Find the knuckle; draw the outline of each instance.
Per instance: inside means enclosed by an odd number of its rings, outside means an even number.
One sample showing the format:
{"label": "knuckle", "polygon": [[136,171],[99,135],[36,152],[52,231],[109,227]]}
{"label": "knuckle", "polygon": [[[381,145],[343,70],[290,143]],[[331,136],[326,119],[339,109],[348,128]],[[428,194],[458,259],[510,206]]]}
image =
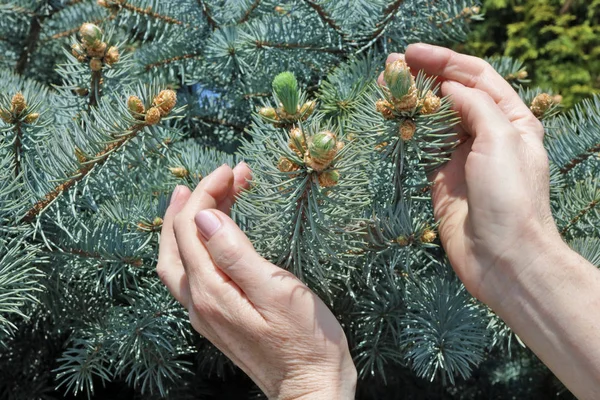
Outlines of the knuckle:
{"label": "knuckle", "polygon": [[219,312],[215,306],[214,302],[212,302],[207,299],[205,294],[195,291],[191,295],[191,307],[194,313],[201,318],[204,319],[212,317],[219,315]]}

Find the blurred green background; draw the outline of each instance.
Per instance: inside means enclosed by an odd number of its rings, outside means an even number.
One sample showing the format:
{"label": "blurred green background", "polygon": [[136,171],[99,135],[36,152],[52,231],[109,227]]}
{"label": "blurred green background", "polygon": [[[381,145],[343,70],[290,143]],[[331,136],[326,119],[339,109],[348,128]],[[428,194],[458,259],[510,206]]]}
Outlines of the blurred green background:
{"label": "blurred green background", "polygon": [[524,62],[533,86],[537,86],[563,96],[563,105],[568,108],[581,99],[600,93],[600,0],[482,0],[482,10],[486,19],[482,22],[472,22],[473,31],[468,41],[455,48],[459,51],[482,57],[499,56],[510,56]]}

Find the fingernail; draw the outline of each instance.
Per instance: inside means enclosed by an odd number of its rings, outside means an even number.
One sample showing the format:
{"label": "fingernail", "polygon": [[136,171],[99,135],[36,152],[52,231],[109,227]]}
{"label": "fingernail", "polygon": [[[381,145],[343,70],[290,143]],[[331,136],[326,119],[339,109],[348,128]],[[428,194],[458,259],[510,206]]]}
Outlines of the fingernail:
{"label": "fingernail", "polygon": [[221,222],[219,218],[215,214],[209,210],[203,210],[196,214],[195,218],[195,222],[199,231],[203,235],[206,240],[209,240],[216,232],[221,226]]}
{"label": "fingernail", "polygon": [[170,204],[173,204],[177,199],[180,195],[182,191],[182,187],[181,185],[177,185],[174,190],[171,197],[170,202]]}

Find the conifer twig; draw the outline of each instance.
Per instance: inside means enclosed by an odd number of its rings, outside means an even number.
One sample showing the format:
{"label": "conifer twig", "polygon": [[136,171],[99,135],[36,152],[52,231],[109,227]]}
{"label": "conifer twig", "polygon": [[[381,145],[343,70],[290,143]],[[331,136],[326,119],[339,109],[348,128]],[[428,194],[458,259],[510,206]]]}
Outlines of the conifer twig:
{"label": "conifer twig", "polygon": [[226,126],[234,129],[243,132],[245,128],[243,125],[223,119],[214,118],[203,116],[194,116],[193,119],[196,119],[200,121],[212,124]]}
{"label": "conifer twig", "polygon": [[125,135],[114,141],[106,145],[104,149],[95,155],[93,159],[85,163],[76,171],[75,175],[66,181],[58,185],[30,208],[23,219],[25,221],[31,221],[63,192],[69,189],[88,175],[94,167],[104,164],[112,153],[120,149],[131,139],[135,138],[139,132],[143,129],[145,125],[136,125],[131,129],[130,133]]}
{"label": "conifer twig", "polygon": [[321,19],[327,25],[331,28],[337,33],[344,39],[346,39],[347,35],[342,29],[335,21],[324,9],[321,5],[312,0],[305,0],[308,6],[315,10]]}
{"label": "conifer twig", "polygon": [[594,154],[600,151],[600,143],[599,143],[584,152],[583,154],[579,155],[573,159],[563,167],[560,170],[561,173],[565,174],[567,173]]}
{"label": "conifer twig", "polygon": [[384,18],[380,22],[376,24],[376,28],[366,39],[366,43],[358,52],[358,54],[370,47],[374,44],[384,32],[388,25],[394,18],[395,13],[399,8],[403,4],[404,0],[396,0],[385,8],[383,14]]}
{"label": "conifer twig", "polygon": [[129,11],[143,15],[163,21],[169,23],[179,25],[183,25],[183,22],[176,19],[172,17],[160,14],[153,11],[149,8],[144,9],[135,6],[126,2],[120,3],[120,7]]}
{"label": "conifer twig", "polygon": [[600,202],[598,200],[594,200],[589,203],[581,210],[580,210],[578,214],[570,220],[568,224],[564,226],[560,233],[564,236],[571,227],[575,224],[584,216],[597,206]]}
{"label": "conifer twig", "polygon": [[23,74],[25,70],[30,57],[33,52],[37,46],[37,43],[40,35],[41,27],[41,23],[44,17],[33,16],[31,22],[30,29],[22,51],[20,55],[16,65],[15,70],[18,74]]}
{"label": "conifer twig", "polygon": [[252,13],[259,5],[261,1],[262,0],[255,0],[253,4],[251,5],[238,22],[239,24],[247,22],[249,18]]}
{"label": "conifer twig", "polygon": [[315,47],[310,45],[299,43],[280,43],[265,41],[256,40],[255,43],[256,47],[259,48],[267,47],[285,49],[296,49],[310,51],[328,53],[341,56],[345,56],[345,52],[341,49],[331,48]]}
{"label": "conifer twig", "polygon": [[205,1],[201,0],[197,0],[198,3],[211,29],[211,30],[215,30],[219,27],[217,23],[212,16],[210,8],[208,6]]}
{"label": "conifer twig", "polygon": [[15,176],[18,176],[20,171],[21,150],[22,148],[22,136],[23,134],[21,125],[21,121],[18,121],[15,126],[15,136],[14,149],[15,171]]}
{"label": "conifer twig", "polygon": [[161,60],[154,63],[148,64],[145,66],[145,70],[148,71],[151,69],[159,67],[168,64],[181,60],[186,59],[192,59],[201,55],[200,54],[195,52],[193,53],[187,54],[173,57]]}
{"label": "conifer twig", "polygon": [[100,96],[100,87],[101,83],[102,75],[101,71],[92,71],[91,76],[91,82],[89,102],[89,107],[96,107]]}

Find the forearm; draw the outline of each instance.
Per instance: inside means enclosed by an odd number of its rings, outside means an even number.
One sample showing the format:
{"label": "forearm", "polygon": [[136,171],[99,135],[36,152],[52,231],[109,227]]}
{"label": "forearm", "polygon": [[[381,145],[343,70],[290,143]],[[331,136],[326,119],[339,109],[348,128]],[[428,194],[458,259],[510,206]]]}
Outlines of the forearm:
{"label": "forearm", "polygon": [[516,283],[495,311],[532,350],[579,399],[600,399],[600,271],[563,243],[557,243],[539,250],[538,255],[526,265],[518,265],[514,273]]}

